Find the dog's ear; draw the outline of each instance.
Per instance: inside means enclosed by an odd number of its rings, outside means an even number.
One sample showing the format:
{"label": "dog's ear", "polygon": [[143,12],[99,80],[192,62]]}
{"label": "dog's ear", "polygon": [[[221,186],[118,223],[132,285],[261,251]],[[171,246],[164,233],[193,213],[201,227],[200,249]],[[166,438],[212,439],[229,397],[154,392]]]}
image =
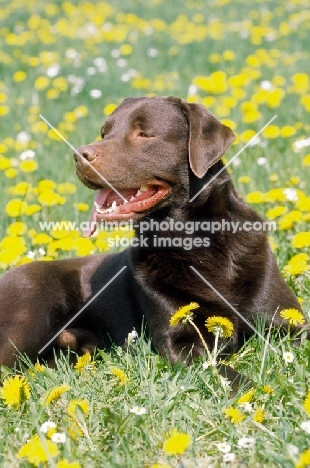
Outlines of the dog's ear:
{"label": "dog's ear", "polygon": [[181,105],[182,110],[187,119],[189,127],[189,162],[191,170],[197,177],[201,178],[205,175],[209,168],[215,164],[225,153],[231,144],[235,140],[235,136],[231,129],[223,124],[215,118],[215,116],[202,106],[195,103],[188,103],[182,100]]}

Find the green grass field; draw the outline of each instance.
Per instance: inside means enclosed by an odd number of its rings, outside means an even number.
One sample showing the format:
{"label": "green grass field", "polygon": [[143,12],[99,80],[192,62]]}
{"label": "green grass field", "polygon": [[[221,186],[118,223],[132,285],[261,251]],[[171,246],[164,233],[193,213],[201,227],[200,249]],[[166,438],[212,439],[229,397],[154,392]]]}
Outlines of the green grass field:
{"label": "green grass field", "polygon": [[[77,181],[72,156],[73,152],[41,118],[40,114],[49,122],[75,147],[96,140],[106,116],[127,96],[173,95],[204,105],[236,133],[237,139],[225,156],[227,162],[276,114],[275,119],[230,167],[232,178],[239,193],[266,219],[276,221],[278,227],[269,239],[281,271],[303,306],[306,322],[310,314],[310,78],[310,13],[308,0],[272,0],[249,2],[242,0],[181,0],[177,2],[129,0],[108,2],[24,0],[1,0],[0,11],[0,273],[27,262],[94,254],[107,250],[106,232],[85,240],[80,231],[53,230],[41,232],[39,221],[87,221],[94,194]],[[189,369],[175,368],[150,350],[150,344],[141,337],[125,352],[116,347],[109,355],[100,350],[94,362],[85,357],[77,368],[70,366],[66,356],[60,358],[56,369],[36,366],[23,359],[23,373],[2,368],[0,396],[0,465],[5,468],[18,467],[190,468],[195,467],[310,467],[310,345],[302,334],[300,347],[296,347],[292,335],[279,337],[276,331],[268,338],[276,352],[257,337],[251,339],[238,354],[231,357],[230,364],[254,380],[254,389],[248,392],[241,388],[233,397],[212,370],[201,362]]]}

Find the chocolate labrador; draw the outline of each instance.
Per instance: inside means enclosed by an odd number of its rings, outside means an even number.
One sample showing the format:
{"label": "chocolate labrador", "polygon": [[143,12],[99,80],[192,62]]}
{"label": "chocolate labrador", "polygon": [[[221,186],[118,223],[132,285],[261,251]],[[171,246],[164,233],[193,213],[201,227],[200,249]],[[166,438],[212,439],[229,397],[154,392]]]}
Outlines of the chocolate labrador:
{"label": "chocolate labrador", "polygon": [[131,246],[123,252],[49,262],[36,262],[12,269],[0,279],[0,362],[11,367],[15,360],[16,349],[36,360],[39,351],[47,346],[73,350],[79,353],[93,351],[95,347],[108,348],[112,343],[123,345],[132,329],[140,330],[143,322],[155,349],[173,362],[196,359],[205,352],[196,330],[190,324],[171,327],[168,320],[179,307],[196,301],[200,306],[195,312],[195,323],[206,341],[212,347],[214,337],[204,325],[207,318],[215,315],[229,318],[234,324],[234,334],[226,343],[225,354],[233,352],[244,343],[244,338],[253,334],[253,325],[257,316],[265,317],[267,326],[282,323],[278,312],[284,308],[300,308],[298,301],[283,279],[268,245],[266,232],[257,228],[263,220],[237,194],[221,158],[235,139],[233,132],[199,104],[189,103],[174,97],[127,98],[107,119],[101,130],[102,140],[80,147],[74,155],[77,175],[86,186],[97,191],[91,215],[89,235],[94,231],[94,222],[126,222],[133,220],[136,234]]}

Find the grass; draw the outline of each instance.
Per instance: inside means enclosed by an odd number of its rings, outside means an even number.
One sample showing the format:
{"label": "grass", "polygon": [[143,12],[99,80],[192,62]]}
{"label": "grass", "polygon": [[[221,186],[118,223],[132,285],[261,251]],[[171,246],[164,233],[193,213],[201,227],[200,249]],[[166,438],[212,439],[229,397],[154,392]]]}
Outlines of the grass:
{"label": "grass", "polygon": [[[222,121],[234,129],[238,139],[225,156],[227,161],[276,114],[276,118],[254,146],[249,146],[229,169],[238,192],[266,218],[277,220],[277,230],[271,235],[274,254],[286,280],[301,301],[307,320],[310,308],[309,282],[310,161],[309,140],[310,85],[309,34],[310,19],[307,0],[271,0],[264,2],[182,0],[178,2],[149,1],[73,2],[55,0],[48,2],[29,0],[22,2],[4,0],[0,12],[0,174],[1,192],[0,233],[0,271],[4,273],[15,266],[35,260],[47,260],[106,251],[105,233],[91,240],[83,240],[81,232],[46,232],[50,237],[42,241],[39,221],[87,221],[94,194],[77,182],[72,159],[72,150],[42,123],[40,113],[76,147],[96,139],[106,115],[126,97],[157,94],[173,95],[204,104]],[[230,395],[210,368],[204,369],[201,361],[190,368],[174,367],[151,350],[150,343],[142,337],[126,352],[115,347],[110,354],[98,350],[94,368],[90,363],[80,372],[69,364],[67,355],[59,358],[56,368],[36,368],[23,356],[21,371],[2,368],[2,381],[7,385],[14,376],[25,376],[30,387],[16,393],[16,403],[10,407],[5,393],[0,400],[0,464],[4,467],[50,466],[59,468],[74,467],[205,467],[210,466],[301,467],[310,465],[309,434],[302,423],[310,419],[309,372],[310,345],[303,335],[298,348],[291,336],[279,336],[275,330],[269,338],[277,353],[255,336],[230,361],[231,365],[253,380],[254,393],[244,407],[237,402],[247,390],[240,388],[236,395]],[[66,435],[66,442],[55,444],[58,454],[40,462],[40,447],[34,450],[37,457],[16,458],[26,441],[39,433],[44,455],[53,432],[41,433],[40,428],[45,421],[55,421],[59,433]],[[164,444],[174,429],[191,436],[191,444],[179,455],[167,455]],[[42,405],[42,397],[64,383],[71,387],[47,406]],[[31,149],[38,167],[23,165],[22,158]],[[231,407],[241,413],[241,422],[233,421],[224,412]],[[113,367],[122,370],[130,380],[124,384],[113,372]],[[240,442],[245,437],[256,438],[253,446],[245,449]],[[86,400],[86,413],[77,403],[72,415],[72,400]],[[103,94],[98,100],[90,96],[91,90],[100,90]],[[232,446],[226,455],[218,444],[223,442]],[[292,363],[284,361],[283,353],[293,353]],[[130,412],[136,407],[145,408],[146,414]],[[282,209],[282,214],[272,215],[272,208]],[[55,184],[49,187],[41,181],[50,180]],[[24,142],[21,131],[30,137]],[[235,455],[234,461],[228,461],[231,452]],[[266,336],[261,323],[257,328]]]}

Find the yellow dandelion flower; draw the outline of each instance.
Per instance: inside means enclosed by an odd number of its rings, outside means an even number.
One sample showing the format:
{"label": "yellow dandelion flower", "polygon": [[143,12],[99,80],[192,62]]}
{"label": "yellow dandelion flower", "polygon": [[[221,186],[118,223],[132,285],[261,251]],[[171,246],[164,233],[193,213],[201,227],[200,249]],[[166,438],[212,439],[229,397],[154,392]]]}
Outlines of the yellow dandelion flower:
{"label": "yellow dandelion flower", "polygon": [[14,222],[9,225],[6,231],[9,237],[10,236],[21,236],[26,233],[27,229],[27,225],[25,223],[21,222]]}
{"label": "yellow dandelion flower", "polygon": [[76,441],[77,440],[79,436],[83,436],[84,434],[83,430],[82,429],[76,422],[73,418],[71,418],[67,420],[68,424],[68,433],[71,438]]}
{"label": "yellow dandelion flower", "polygon": [[302,165],[305,166],[310,166],[310,154],[308,154],[303,158],[302,163]]}
{"label": "yellow dandelion flower", "polygon": [[237,400],[237,404],[240,405],[244,403],[249,402],[251,401],[254,395],[254,390],[252,387],[252,389],[243,395]]}
{"label": "yellow dandelion flower", "polygon": [[304,232],[300,232],[295,235],[292,240],[292,246],[295,248],[302,248],[310,246],[310,232],[308,232],[302,231]]}
{"label": "yellow dandelion flower", "polygon": [[261,423],[263,422],[265,418],[264,411],[259,406],[255,412],[254,417],[253,415],[253,420],[257,422]]}
{"label": "yellow dandelion flower", "polygon": [[297,326],[298,324],[302,324],[306,321],[302,313],[296,309],[292,308],[287,308],[289,309],[284,309],[280,311],[280,316],[284,319],[288,321],[290,325]]}
{"label": "yellow dandelion flower", "polygon": [[298,460],[295,465],[295,468],[306,468],[310,466],[310,449],[307,449],[307,450],[301,453]]}
{"label": "yellow dandelion flower", "polygon": [[232,406],[231,406],[228,408],[223,410],[223,411],[226,417],[230,418],[231,423],[238,424],[243,420],[244,420],[245,417],[239,409]]}
{"label": "yellow dandelion flower", "polygon": [[43,373],[45,370],[46,369],[45,366],[38,363],[35,363],[34,367],[34,371],[31,369],[28,370],[29,374],[33,376],[36,374],[34,373]]}
{"label": "yellow dandelion flower", "polygon": [[265,385],[263,388],[263,392],[267,394],[273,394],[274,392],[274,391],[272,387],[268,385]]}
{"label": "yellow dandelion flower", "polygon": [[269,180],[272,182],[277,182],[279,180],[279,176],[277,174],[273,173],[269,175]]}
{"label": "yellow dandelion flower", "polygon": [[83,355],[79,357],[78,358],[77,362],[74,367],[80,374],[83,370],[93,370],[95,367],[95,362],[93,361],[89,352],[88,352]]}
{"label": "yellow dandelion flower", "polygon": [[71,463],[66,459],[62,459],[58,461],[56,465],[56,468],[79,468],[81,467],[80,463],[76,461]]}
{"label": "yellow dandelion flower", "polygon": [[54,181],[47,179],[43,179],[45,180],[41,180],[38,185],[38,191],[41,193],[47,191],[51,191],[55,189],[57,185]]}
{"label": "yellow dandelion flower", "polygon": [[52,237],[47,234],[43,233],[42,233],[35,235],[32,240],[33,245],[37,245],[48,244],[53,240]]}
{"label": "yellow dandelion flower", "polygon": [[185,321],[192,320],[194,316],[192,312],[192,310],[199,308],[199,304],[193,302],[188,305],[181,307],[174,313],[170,319],[169,324],[174,327],[178,325],[180,321],[183,324],[187,322]]}
{"label": "yellow dandelion flower", "polygon": [[307,413],[310,414],[310,390],[309,390],[304,402],[304,408]]}
{"label": "yellow dandelion flower", "polygon": [[75,415],[76,407],[77,407],[86,415],[90,414],[89,413],[89,404],[88,400],[84,399],[75,399],[70,402],[68,406],[68,413],[71,415]]}
{"label": "yellow dandelion flower", "polygon": [[11,217],[15,217],[14,218],[22,215],[27,206],[26,202],[23,201],[19,199],[11,199],[7,204],[5,208],[6,214]]}
{"label": "yellow dandelion flower", "polygon": [[40,205],[36,204],[33,204],[26,206],[24,210],[23,209],[23,214],[25,214],[27,216],[32,216],[33,214],[38,212],[42,210],[42,207]]}
{"label": "yellow dandelion flower", "polygon": [[38,164],[36,161],[32,160],[25,160],[20,163],[19,167],[22,172],[26,172],[28,173],[36,171],[38,168]]}
{"label": "yellow dandelion flower", "polygon": [[159,464],[158,463],[151,465],[151,467],[149,468],[171,468],[170,465],[162,464],[161,463]]}
{"label": "yellow dandelion flower", "polygon": [[39,194],[38,199],[39,203],[42,205],[48,206],[52,206],[58,204],[63,204],[63,198],[65,197],[62,197],[54,191],[50,190],[51,191],[45,191]]}
{"label": "yellow dandelion flower", "polygon": [[84,212],[89,210],[89,205],[85,203],[74,203],[73,206],[79,211]]}
{"label": "yellow dandelion flower", "polygon": [[16,456],[18,459],[27,458],[28,462],[36,466],[40,466],[42,462],[43,463],[48,462],[50,458],[54,458],[58,456],[59,450],[56,443],[49,440],[44,440],[44,442],[40,439],[39,435],[36,434],[27,442],[21,447]]}
{"label": "yellow dandelion flower", "polygon": [[12,179],[16,177],[18,173],[18,171],[16,169],[12,168],[5,170],[5,175],[8,179]]}
{"label": "yellow dandelion flower", "polygon": [[246,176],[240,176],[238,179],[238,183],[245,184],[249,183],[250,181],[251,183],[251,177],[244,175]]}
{"label": "yellow dandelion flower", "polygon": [[60,398],[64,393],[71,389],[72,388],[68,385],[64,384],[63,385],[54,387],[48,392],[46,394],[42,399],[41,402],[43,406],[48,406],[51,402],[56,400]]}
{"label": "yellow dandelion flower", "polygon": [[287,210],[288,209],[284,206],[277,206],[275,207],[270,209],[266,211],[266,217],[270,219],[274,219],[283,215]]}
{"label": "yellow dandelion flower", "polygon": [[247,194],[245,198],[248,203],[253,204],[259,204],[265,202],[265,196],[262,192],[258,191],[254,191],[256,192],[251,192]]}
{"label": "yellow dandelion flower", "polygon": [[191,437],[187,434],[182,432],[178,432],[178,430],[174,429],[171,434],[169,438],[164,442],[163,447],[164,452],[168,455],[179,455],[183,454],[186,449],[190,446],[192,441]]}
{"label": "yellow dandelion flower", "polygon": [[300,274],[304,272],[310,268],[307,264],[309,257],[306,253],[301,253],[293,256],[288,263],[283,269],[283,273],[288,275],[295,276]]}
{"label": "yellow dandelion flower", "polygon": [[205,325],[209,332],[211,332],[216,335],[217,334],[221,337],[228,338],[232,336],[234,328],[233,323],[228,319],[225,317],[213,316],[211,317],[210,317],[206,320]]}
{"label": "yellow dandelion flower", "polygon": [[16,71],[13,75],[13,81],[18,82],[24,81],[26,79],[27,75],[25,71],[20,70]]}
{"label": "yellow dandelion flower", "polygon": [[120,380],[121,385],[125,385],[124,384],[129,382],[129,378],[128,377],[123,370],[122,370],[118,368],[111,368],[111,370],[112,374]]}
{"label": "yellow dandelion flower", "polygon": [[4,401],[7,406],[11,407],[18,408],[22,403],[30,398],[31,392],[30,386],[26,378],[18,376],[10,377],[4,379],[3,386],[0,390],[0,396]]}
{"label": "yellow dandelion flower", "polygon": [[64,183],[58,184],[57,189],[59,193],[63,195],[64,194],[72,194],[76,193],[76,185],[72,183],[66,182],[68,183]]}

